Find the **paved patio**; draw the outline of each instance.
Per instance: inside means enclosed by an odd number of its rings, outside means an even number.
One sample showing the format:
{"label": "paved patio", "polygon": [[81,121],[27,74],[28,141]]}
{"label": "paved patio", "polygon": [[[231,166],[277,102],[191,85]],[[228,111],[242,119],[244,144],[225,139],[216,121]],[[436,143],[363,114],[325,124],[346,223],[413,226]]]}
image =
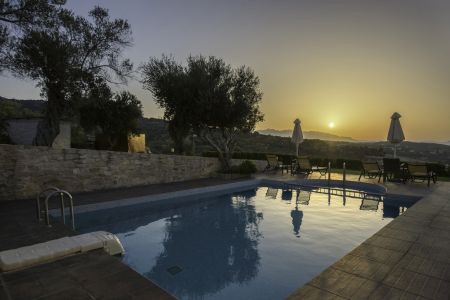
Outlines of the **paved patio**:
{"label": "paved patio", "polygon": [[[344,257],[306,285],[291,295],[291,299],[360,299],[364,298],[383,299],[407,299],[412,298],[449,299],[450,295],[450,206],[450,183],[439,183],[428,188],[425,183],[412,183],[404,184],[386,183],[388,192],[396,194],[421,195],[423,199]],[[16,272],[0,274],[0,299],[173,299],[172,296],[122,263],[118,258],[110,256],[99,250]],[[75,232],[62,225],[55,224],[50,228],[35,221],[34,201],[0,203],[0,250],[10,249],[75,234]],[[219,179],[207,179],[180,183],[158,185],[75,195],[76,204],[87,204],[100,201],[108,201],[151,194],[160,193],[231,182]],[[267,172],[256,177],[289,180],[297,178],[289,174]],[[332,179],[342,180],[342,174],[332,174]],[[357,180],[358,176],[348,175],[347,180]],[[364,179],[362,181],[376,183],[376,180]],[[309,178],[318,179],[319,175],[315,174]]]}

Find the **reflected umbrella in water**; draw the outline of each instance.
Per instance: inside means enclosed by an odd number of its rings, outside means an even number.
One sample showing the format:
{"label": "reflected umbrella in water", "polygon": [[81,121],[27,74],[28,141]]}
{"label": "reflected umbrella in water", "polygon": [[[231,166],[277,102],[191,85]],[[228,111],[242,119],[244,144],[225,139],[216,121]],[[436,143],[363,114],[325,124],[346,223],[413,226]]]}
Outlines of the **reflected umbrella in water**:
{"label": "reflected umbrella in water", "polygon": [[291,213],[293,229],[295,235],[299,238],[300,236],[299,231],[300,233],[300,228],[302,221],[303,216],[303,212],[298,210],[298,205],[296,204],[295,210],[292,210]]}
{"label": "reflected umbrella in water", "polygon": [[296,203],[295,210],[291,211],[292,222],[294,234],[298,237],[300,237],[299,233],[301,224],[302,223],[303,213],[302,211],[298,210],[298,204],[307,205],[309,205],[310,198],[311,196],[311,192],[306,190],[300,190],[300,189],[296,191]]}
{"label": "reflected umbrella in water", "polygon": [[[260,261],[260,256],[258,252],[258,244],[261,236],[258,226],[263,217],[261,213],[257,213],[250,197],[228,197],[223,198],[220,202],[221,209],[211,209],[206,205],[201,209],[197,209],[193,212],[180,215],[176,218],[167,218],[166,223],[166,234],[163,244],[164,249],[157,258],[153,267],[146,275],[164,288],[170,290],[179,298],[185,298],[192,299],[201,298],[208,294],[213,294],[233,283],[242,284],[251,280],[257,275]],[[170,275],[171,268],[179,269],[178,274]]]}

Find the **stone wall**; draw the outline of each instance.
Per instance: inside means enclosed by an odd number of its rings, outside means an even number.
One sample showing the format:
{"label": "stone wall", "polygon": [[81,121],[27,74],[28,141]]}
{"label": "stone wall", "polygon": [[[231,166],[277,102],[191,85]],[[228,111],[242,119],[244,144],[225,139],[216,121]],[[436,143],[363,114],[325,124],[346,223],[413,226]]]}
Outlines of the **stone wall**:
{"label": "stone wall", "polygon": [[[39,191],[48,186],[56,186],[72,193],[92,191],[97,190],[190,180],[209,177],[220,168],[220,162],[215,158],[156,154],[132,153],[78,149],[55,149],[44,147],[9,145],[0,145],[0,201],[34,198]],[[259,170],[265,167],[265,161],[255,161]]]}

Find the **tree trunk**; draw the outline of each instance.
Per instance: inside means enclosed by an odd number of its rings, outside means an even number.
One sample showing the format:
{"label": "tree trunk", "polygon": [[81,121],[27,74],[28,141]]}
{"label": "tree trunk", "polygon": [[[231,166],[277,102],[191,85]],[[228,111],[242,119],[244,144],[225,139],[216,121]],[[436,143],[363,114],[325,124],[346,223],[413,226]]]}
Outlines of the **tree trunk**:
{"label": "tree trunk", "polygon": [[223,139],[223,135],[212,132],[208,129],[204,129],[199,131],[198,135],[205,141],[213,147],[218,153],[218,158],[221,163],[222,167],[222,171],[227,172],[231,171],[232,162],[231,158],[232,154],[231,150],[228,146],[230,141],[226,139]]}
{"label": "tree trunk", "polygon": [[184,124],[180,124],[180,122],[176,119],[170,121],[168,127],[170,137],[171,136],[172,140],[174,143],[174,150],[176,154],[185,154],[185,140],[188,135],[189,131],[189,128]]}
{"label": "tree trunk", "polygon": [[33,141],[33,145],[40,146],[46,146],[51,147],[55,139],[59,133],[59,121],[53,117],[46,115],[43,120],[38,123],[36,135]]}
{"label": "tree trunk", "polygon": [[46,146],[51,147],[55,139],[59,133],[60,129],[59,125],[64,103],[64,98],[60,91],[58,87],[51,86],[47,86],[47,106],[44,118],[38,123],[36,135],[33,141],[33,145],[40,146]]}

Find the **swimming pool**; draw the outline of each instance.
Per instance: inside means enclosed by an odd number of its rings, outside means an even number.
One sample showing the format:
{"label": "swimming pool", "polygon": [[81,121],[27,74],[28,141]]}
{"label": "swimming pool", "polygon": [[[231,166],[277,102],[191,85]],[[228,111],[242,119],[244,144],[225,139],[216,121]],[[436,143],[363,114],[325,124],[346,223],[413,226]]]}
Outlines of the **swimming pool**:
{"label": "swimming pool", "polygon": [[405,208],[394,202],[384,205],[380,196],[357,199],[314,192],[310,189],[292,189],[261,186],[241,192],[210,197],[177,205],[173,203],[170,208],[136,206],[83,213],[77,216],[78,230],[82,232],[104,230],[117,234],[125,248],[124,263],[181,299],[282,299],[300,287],[387,224]]}

